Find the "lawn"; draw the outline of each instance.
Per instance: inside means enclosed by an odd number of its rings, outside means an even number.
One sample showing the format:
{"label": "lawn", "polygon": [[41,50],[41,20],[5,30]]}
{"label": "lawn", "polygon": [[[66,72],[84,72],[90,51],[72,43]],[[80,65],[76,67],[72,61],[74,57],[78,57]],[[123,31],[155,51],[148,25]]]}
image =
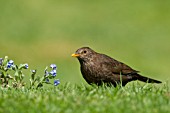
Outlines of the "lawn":
{"label": "lawn", "polygon": [[[24,81],[28,83],[30,71],[32,69],[37,69],[38,75],[43,75],[45,67],[53,63],[57,64],[58,70],[57,78],[60,78],[61,84],[54,89],[51,87],[45,87],[44,89],[36,90],[29,90],[27,87],[23,90],[1,90],[0,101],[0,112],[49,112],[100,112],[146,112],[165,113],[169,111],[169,92],[168,88],[170,85],[168,83],[170,79],[169,72],[170,62],[169,57],[170,59],[170,31],[170,9],[169,5],[170,1],[166,0],[162,1],[158,0],[151,1],[145,0],[141,1],[131,0],[110,0],[106,1],[100,0],[96,1],[68,0],[63,1],[55,0],[51,0],[47,1],[43,0],[31,0],[27,1],[19,0],[14,1],[8,0],[0,0],[0,57],[9,56],[9,59],[13,59],[15,64],[25,63],[29,63],[29,70],[23,72],[26,74]],[[142,75],[160,80],[164,83],[160,85],[152,85],[134,82],[127,84],[124,88],[94,87],[89,86],[84,80],[80,73],[78,60],[71,57],[71,54],[75,52],[78,48],[83,46],[89,46],[98,52],[106,54],[129,65],[133,68],[140,71]]]}
{"label": "lawn", "polygon": [[170,107],[170,95],[166,84],[159,86],[152,85],[148,84],[142,85],[136,82],[130,86],[124,87],[123,88],[119,87],[113,88],[115,87],[108,87],[104,86],[100,87],[94,86],[78,85],[68,84],[70,83],[63,84],[58,87],[45,89],[33,90],[24,89],[22,90],[1,90],[0,97],[0,113],[16,113],[20,112],[25,113],[45,113],[49,112],[64,113],[105,113],[137,113],[135,112],[142,113],[166,113],[170,112],[169,105]]}

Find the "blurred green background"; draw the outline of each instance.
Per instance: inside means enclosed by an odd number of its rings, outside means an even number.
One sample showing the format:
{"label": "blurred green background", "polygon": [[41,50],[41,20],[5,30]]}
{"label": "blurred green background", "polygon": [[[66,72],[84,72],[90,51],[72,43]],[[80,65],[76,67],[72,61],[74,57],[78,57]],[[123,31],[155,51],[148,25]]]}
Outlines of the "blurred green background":
{"label": "blurred green background", "polygon": [[62,83],[69,82],[79,84],[83,82],[86,84],[81,75],[77,59],[71,57],[71,54],[75,52],[79,47],[88,46],[99,52],[104,53],[115,58],[116,59],[126,63],[135,69],[141,71],[141,74],[163,81],[170,81],[170,76],[169,74],[170,66],[170,13],[169,0],[144,0],[140,1],[134,0],[80,0],[35,0],[0,0],[0,56],[4,58],[5,54],[15,61],[16,64],[28,62],[30,69],[38,69],[38,74],[43,74],[43,71],[46,66],[52,63],[56,63],[58,67],[58,76]]}

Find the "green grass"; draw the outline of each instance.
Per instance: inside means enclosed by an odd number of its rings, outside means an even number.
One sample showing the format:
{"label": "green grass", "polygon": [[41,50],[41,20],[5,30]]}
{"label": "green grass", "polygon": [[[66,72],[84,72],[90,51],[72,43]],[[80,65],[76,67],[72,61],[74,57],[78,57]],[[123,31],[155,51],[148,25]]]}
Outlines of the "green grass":
{"label": "green grass", "polygon": [[103,87],[91,86],[79,85],[63,84],[58,87],[54,88],[34,90],[22,89],[24,90],[1,90],[0,97],[0,113],[16,113],[20,112],[25,113],[45,113],[49,112],[64,113],[117,113],[136,113],[134,112],[143,113],[166,113],[170,112],[169,105],[170,107],[170,93],[168,89],[166,84],[160,86],[156,86],[151,84],[146,84],[142,85],[135,81],[135,83],[122,88],[120,87],[111,87],[101,86]]}

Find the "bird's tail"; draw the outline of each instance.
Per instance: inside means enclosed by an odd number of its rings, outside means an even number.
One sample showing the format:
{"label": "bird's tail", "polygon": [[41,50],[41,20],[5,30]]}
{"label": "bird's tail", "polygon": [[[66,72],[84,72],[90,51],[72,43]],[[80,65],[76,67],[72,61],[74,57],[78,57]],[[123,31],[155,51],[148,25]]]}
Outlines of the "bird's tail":
{"label": "bird's tail", "polygon": [[135,74],[135,79],[138,80],[149,83],[162,83],[162,82],[154,79],[143,76],[142,76],[138,74],[136,76]]}

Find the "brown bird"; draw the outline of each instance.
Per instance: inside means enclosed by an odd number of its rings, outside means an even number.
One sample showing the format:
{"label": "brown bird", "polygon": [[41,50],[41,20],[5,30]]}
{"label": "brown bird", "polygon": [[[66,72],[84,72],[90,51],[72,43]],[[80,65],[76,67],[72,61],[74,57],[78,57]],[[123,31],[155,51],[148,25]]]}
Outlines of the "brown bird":
{"label": "brown bird", "polygon": [[144,82],[153,83],[161,83],[161,81],[155,80],[151,78],[145,77],[137,73],[140,72],[133,69],[127,65],[112,58],[104,54],[101,54],[96,52],[90,48],[88,47],[83,47],[79,49],[73,54],[72,55],[73,57],[77,57],[80,63],[81,67],[81,72],[84,78],[87,82],[87,83],[92,84],[101,85],[102,83],[106,83],[107,85],[111,84],[115,86],[121,83],[123,87],[124,86],[128,83],[128,82],[136,80],[139,80]]}

